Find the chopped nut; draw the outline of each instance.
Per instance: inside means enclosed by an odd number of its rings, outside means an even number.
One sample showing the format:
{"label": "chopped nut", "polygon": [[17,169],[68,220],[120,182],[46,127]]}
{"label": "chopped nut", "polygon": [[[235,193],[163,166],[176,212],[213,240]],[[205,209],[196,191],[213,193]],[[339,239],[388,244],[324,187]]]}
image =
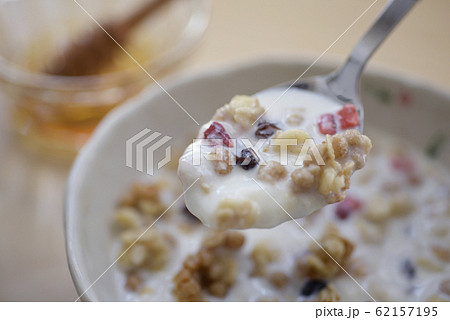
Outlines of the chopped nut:
{"label": "chopped nut", "polygon": [[439,272],[443,270],[443,267],[437,264],[429,259],[425,257],[420,257],[416,259],[416,261],[417,265],[429,271],[435,272]]}
{"label": "chopped nut", "polygon": [[403,216],[410,213],[414,208],[414,204],[413,201],[410,196],[404,193],[397,193],[392,196],[391,203],[390,202],[392,214],[396,216]]}
{"label": "chopped nut", "polygon": [[118,208],[115,215],[115,219],[118,225],[123,228],[125,229],[130,228],[136,228],[140,227],[141,223],[141,220],[139,212],[134,208],[130,207],[121,207],[119,208]]}
{"label": "chopped nut", "polygon": [[142,279],[136,272],[132,271],[131,271],[127,274],[127,278],[125,286],[128,290],[133,291],[137,291],[140,286],[141,285],[143,280]]}
{"label": "chopped nut", "polygon": [[380,222],[385,220],[391,216],[392,212],[392,207],[390,202],[387,198],[380,195],[376,195],[371,198],[366,204],[364,214],[368,219],[374,222]]}
{"label": "chopped nut", "polygon": [[240,125],[245,128],[250,128],[253,124],[265,111],[264,107],[260,106],[259,101],[255,98],[249,96],[239,95],[233,98],[230,103],[221,108],[217,110],[212,120],[226,120],[231,119]]}
{"label": "chopped nut", "polygon": [[130,230],[122,233],[120,236],[123,246],[124,255],[119,259],[123,265],[129,268],[139,267],[146,268],[150,270],[161,270],[166,264],[169,258],[169,256],[174,239],[165,234],[155,230],[150,230],[141,235],[141,231],[137,230]]}
{"label": "chopped nut", "polygon": [[336,135],[332,137],[332,145],[334,152],[336,158],[338,159],[346,157],[348,155],[349,149],[348,143],[344,136],[340,135]]}
{"label": "chopped nut", "polygon": [[350,241],[339,235],[338,231],[334,228],[328,227],[325,232],[320,241],[322,248],[321,248],[314,243],[311,247],[311,252],[305,257],[298,260],[296,266],[301,275],[305,275],[311,278],[329,278],[340,274],[342,271],[341,267],[347,264],[352,253],[354,246]]}
{"label": "chopped nut", "polygon": [[214,167],[215,172],[221,175],[225,175],[230,173],[231,172],[233,168],[232,164],[236,162],[235,156],[227,149],[221,147],[217,147],[210,153],[208,158],[212,163]]}
{"label": "chopped nut", "polygon": [[234,199],[223,199],[219,204],[218,208],[216,209],[217,223],[217,227],[220,229],[243,229],[252,227],[255,223],[258,217],[259,213],[258,207],[250,200]]}
{"label": "chopped nut", "polygon": [[155,184],[150,185],[142,184],[137,184],[133,187],[132,192],[138,200],[144,199],[154,201],[156,202],[159,201],[159,185]]}
{"label": "chopped nut", "polygon": [[269,275],[269,280],[271,284],[275,287],[280,289],[281,288],[285,287],[289,282],[289,278],[285,273],[281,272],[274,272]]}
{"label": "chopped nut", "polygon": [[336,290],[333,286],[329,284],[326,288],[322,290],[318,293],[317,300],[319,302],[336,302],[340,301],[340,297]]}
{"label": "chopped nut", "polygon": [[263,181],[268,182],[273,184],[275,182],[285,178],[287,174],[287,172],[286,168],[276,161],[270,161],[264,166],[260,166],[259,170],[258,171],[258,178]]}
{"label": "chopped nut", "polygon": [[317,165],[312,165],[307,167],[301,168],[295,170],[291,173],[291,177],[293,184],[293,190],[297,192],[301,192],[311,188],[314,184],[315,183],[315,179],[320,169]]}
{"label": "chopped nut", "polygon": [[432,247],[432,251],[435,256],[440,260],[443,262],[450,262],[450,249],[437,245],[433,245]]}
{"label": "chopped nut", "polygon": [[251,273],[252,276],[265,276],[267,271],[267,266],[278,258],[278,252],[272,248],[268,247],[268,245],[264,243],[260,243],[255,246],[250,255],[250,257],[253,262],[253,269]]}
{"label": "chopped nut", "polygon": [[385,222],[389,218],[396,216],[403,216],[409,213],[414,209],[414,205],[411,198],[408,195],[400,193],[396,193],[393,195],[384,195],[378,194],[372,197],[367,203],[366,208],[364,212],[365,217],[374,222]]}
{"label": "chopped nut", "polygon": [[226,247],[232,249],[237,249],[241,248],[244,243],[245,239],[244,235],[242,233],[235,231],[231,231],[226,233],[225,244]]}
{"label": "chopped nut", "polygon": [[157,201],[143,199],[138,202],[138,207],[141,212],[148,217],[155,218],[159,217],[166,209],[166,205],[165,207],[161,202]]}
{"label": "chopped nut", "polygon": [[306,131],[297,129],[291,129],[284,131],[277,131],[273,137],[270,148],[274,152],[280,153],[281,146],[286,146],[287,152],[299,155],[303,144],[305,140],[310,138],[309,134]]}
{"label": "chopped nut", "polygon": [[[332,136],[326,135],[326,141],[318,146],[318,150],[325,164],[319,167],[320,168],[317,181],[317,190],[324,196],[327,203],[334,203],[345,199],[345,192],[350,186],[350,178],[354,171],[363,167],[365,161],[364,157],[371,150],[371,142],[367,137],[362,135],[356,130],[348,130],[343,133]],[[318,161],[314,156],[313,160],[304,161],[304,169],[308,169],[311,165],[318,165],[313,162]],[[293,188],[298,190],[299,188],[294,183]],[[349,154],[352,160],[347,160]],[[310,176],[308,175],[311,182]]]}
{"label": "chopped nut", "polygon": [[237,274],[237,265],[233,256],[232,252],[240,248],[244,241],[241,233],[239,237],[237,232],[219,232],[208,236],[204,240],[202,246],[196,254],[190,255],[186,258],[183,264],[183,268],[177,273],[173,280],[175,284],[173,293],[179,301],[205,301],[203,290],[216,297],[224,297],[230,288],[234,284]]}

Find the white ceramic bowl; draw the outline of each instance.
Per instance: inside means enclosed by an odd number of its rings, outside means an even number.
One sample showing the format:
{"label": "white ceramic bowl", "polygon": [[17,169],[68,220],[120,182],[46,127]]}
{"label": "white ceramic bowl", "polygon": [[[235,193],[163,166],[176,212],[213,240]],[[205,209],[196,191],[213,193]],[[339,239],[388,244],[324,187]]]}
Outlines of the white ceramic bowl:
{"label": "white ceramic bowl", "polygon": [[[81,299],[91,301],[124,301],[125,290],[117,283],[119,268],[115,265],[105,272],[116,258],[112,228],[114,209],[118,199],[132,182],[140,178],[142,174],[126,166],[125,141],[146,127],[174,138],[170,142],[173,150],[182,150],[199,129],[196,125],[161,89],[153,86],[134,99],[109,114],[100,125],[90,141],[81,152],[75,162],[68,183],[65,208],[66,245],[69,265],[76,288],[80,294],[90,287]],[[436,156],[446,164],[450,164],[450,146],[444,142],[450,137],[450,94],[442,89],[394,73],[368,71],[363,79],[362,92],[367,124],[406,138],[417,144],[417,148],[427,150],[435,146]],[[245,63],[200,74],[178,77],[162,84],[170,93],[200,124],[206,122],[213,114],[216,108],[227,102],[236,94],[251,94],[270,86],[296,78],[308,65],[309,61],[278,59],[266,59],[258,62]],[[312,69],[311,74],[323,73],[332,70],[331,66],[323,64]],[[102,274],[101,278],[91,287],[94,282]]]}

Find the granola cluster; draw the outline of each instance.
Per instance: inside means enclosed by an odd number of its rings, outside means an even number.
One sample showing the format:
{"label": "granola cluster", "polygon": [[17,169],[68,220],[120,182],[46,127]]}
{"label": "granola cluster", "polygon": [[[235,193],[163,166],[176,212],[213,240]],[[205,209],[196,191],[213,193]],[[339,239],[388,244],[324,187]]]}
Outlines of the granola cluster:
{"label": "granola cluster", "polygon": [[354,245],[347,239],[341,236],[336,228],[332,225],[328,226],[319,242],[321,247],[314,243],[311,244],[310,251],[306,257],[302,257],[296,261],[296,268],[302,276],[306,276],[310,278],[331,278],[340,274],[342,271],[341,267],[345,267],[348,263],[354,249]]}
{"label": "granola cluster", "polygon": [[245,128],[250,128],[257,119],[264,113],[265,109],[259,103],[258,99],[248,96],[241,95],[237,95],[232,99],[230,103],[217,110],[212,120],[226,121],[224,120],[232,120],[237,123],[241,126]]}
{"label": "granola cluster", "polygon": [[257,177],[261,180],[269,183],[273,184],[287,177],[288,173],[286,167],[280,164],[279,162],[275,161],[270,161],[264,166],[260,166]]}
{"label": "granola cluster", "polygon": [[182,269],[176,274],[173,280],[174,284],[173,294],[180,301],[206,301],[205,292],[215,297],[225,297],[228,291],[235,281],[238,271],[234,253],[240,249],[244,243],[245,239],[242,233],[235,231],[227,231],[214,233],[205,238],[198,252],[187,257],[184,261]]}
{"label": "granola cluster", "polygon": [[212,162],[214,169],[215,172],[220,175],[224,175],[228,174],[232,171],[233,167],[233,164],[237,163],[236,162],[236,157],[229,150],[224,148],[219,147],[211,151],[209,155],[209,160]]}
{"label": "granola cluster", "polygon": [[304,162],[304,168],[296,169],[291,175],[293,185],[292,189],[296,192],[301,192],[309,189],[315,187],[320,194],[324,196],[327,203],[332,203],[342,201],[345,197],[345,192],[350,186],[350,178],[354,171],[360,169],[364,166],[364,158],[371,148],[371,141],[365,136],[360,134],[359,131],[352,129],[336,135],[332,136],[327,135],[324,143],[318,146],[319,153],[325,164],[319,166],[314,156],[309,160]]}
{"label": "granola cluster", "polygon": [[120,232],[119,237],[121,244],[121,252],[119,261],[124,269],[127,270],[127,278],[126,287],[133,291],[137,290],[142,280],[138,270],[146,270],[157,271],[163,269],[169,260],[172,249],[176,244],[176,240],[169,233],[156,230],[144,230],[147,225],[158,218],[168,208],[161,202],[161,190],[162,186],[159,182],[154,184],[136,184],[131,190],[119,203],[115,216],[115,222]]}
{"label": "granola cluster", "polygon": [[301,149],[306,139],[310,139],[310,135],[306,131],[298,129],[289,129],[284,131],[280,130],[276,132],[272,139],[272,144],[270,147],[270,151],[279,153],[281,148],[281,150],[286,149],[290,153],[297,155],[300,154]]}
{"label": "granola cluster", "polygon": [[250,254],[251,261],[253,262],[253,268],[251,274],[253,276],[258,276],[262,277],[267,275],[267,268],[270,263],[274,262],[278,258],[279,254],[278,250],[271,248],[269,244],[265,243],[257,243]]}

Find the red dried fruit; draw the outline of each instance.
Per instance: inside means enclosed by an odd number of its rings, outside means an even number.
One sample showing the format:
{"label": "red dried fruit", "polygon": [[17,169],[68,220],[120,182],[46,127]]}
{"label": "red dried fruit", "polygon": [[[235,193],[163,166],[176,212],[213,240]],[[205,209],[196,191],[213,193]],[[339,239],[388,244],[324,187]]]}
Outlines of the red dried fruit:
{"label": "red dried fruit", "polygon": [[362,205],[360,201],[355,198],[348,196],[343,200],[343,201],[337,204],[336,211],[335,210],[336,215],[339,219],[344,220],[348,218],[354,211],[358,210],[361,206]]}
{"label": "red dried fruit", "polygon": [[231,137],[227,134],[225,129],[222,124],[219,123],[214,121],[207,130],[205,130],[204,134],[204,138],[207,139],[221,139],[224,145],[228,147],[233,147],[233,144],[231,140]]}
{"label": "red dried fruit", "polygon": [[338,118],[340,122],[341,128],[344,129],[355,127],[359,125],[359,115],[357,111],[355,106],[352,104],[345,104],[342,109],[337,112]]}
{"label": "red dried fruit", "polygon": [[318,124],[320,132],[323,134],[327,134],[334,135],[336,132],[336,125],[335,121],[334,116],[333,114],[324,114],[319,117],[319,119]]}
{"label": "red dried fruit", "polygon": [[414,171],[415,166],[413,161],[408,157],[402,154],[398,154],[400,155],[396,155],[391,158],[391,164],[393,168],[406,174],[412,174]]}

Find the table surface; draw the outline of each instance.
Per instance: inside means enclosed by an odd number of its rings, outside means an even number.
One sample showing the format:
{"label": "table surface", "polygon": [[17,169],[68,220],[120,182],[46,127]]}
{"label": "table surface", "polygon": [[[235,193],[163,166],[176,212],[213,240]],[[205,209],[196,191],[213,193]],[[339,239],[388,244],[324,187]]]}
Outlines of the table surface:
{"label": "table surface", "polygon": [[[63,197],[64,187],[70,165],[38,158],[26,152],[10,133],[7,108],[1,107],[0,113],[0,301],[74,301],[77,297],[66,263],[63,228]],[[313,61],[325,51],[374,1],[370,0],[263,0],[214,0],[210,27],[196,51],[170,71],[171,75],[177,72],[195,72],[239,61],[271,56],[305,57]],[[450,40],[449,36],[450,28],[450,0],[422,0],[376,53],[368,67],[373,68],[380,67],[412,75],[450,90]],[[351,48],[371,23],[386,1],[379,0],[323,55],[322,60],[336,62],[343,61]]]}

